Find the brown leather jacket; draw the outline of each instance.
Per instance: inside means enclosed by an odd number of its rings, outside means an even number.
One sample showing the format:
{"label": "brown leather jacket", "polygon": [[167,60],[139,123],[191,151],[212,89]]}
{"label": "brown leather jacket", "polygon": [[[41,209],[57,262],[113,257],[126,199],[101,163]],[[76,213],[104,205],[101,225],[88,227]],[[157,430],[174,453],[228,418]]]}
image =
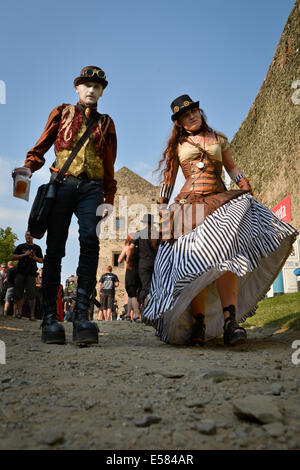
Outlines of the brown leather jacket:
{"label": "brown leather jacket", "polygon": [[[33,148],[28,151],[25,161],[25,165],[29,167],[32,172],[36,171],[44,165],[45,161],[44,155],[54,143],[56,151],[62,148],[68,148],[68,144],[61,141],[61,121],[63,112],[71,105],[63,104],[53,109],[50,114],[44,130],[40,138]],[[104,190],[105,202],[109,204],[113,204],[114,198],[116,191],[117,183],[114,177],[114,165],[116,157],[117,147],[117,140],[115,128],[113,120],[110,118],[108,129],[103,144],[98,144],[101,140],[98,131],[98,123],[94,126],[91,138],[95,142],[96,156],[102,160],[104,172]],[[75,110],[74,116],[70,122],[70,131],[66,139],[73,144],[69,147],[72,149],[78,133],[83,116],[83,111],[78,104],[70,107]]]}

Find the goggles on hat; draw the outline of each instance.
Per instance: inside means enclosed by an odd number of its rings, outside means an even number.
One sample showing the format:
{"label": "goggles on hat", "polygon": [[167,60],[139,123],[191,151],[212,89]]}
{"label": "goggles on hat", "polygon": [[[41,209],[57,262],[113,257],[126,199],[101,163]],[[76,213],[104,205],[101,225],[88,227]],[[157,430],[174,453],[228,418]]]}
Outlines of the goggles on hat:
{"label": "goggles on hat", "polygon": [[105,79],[106,77],[105,71],[96,69],[89,68],[85,70],[82,75],[91,78],[95,76],[95,75],[102,79]]}

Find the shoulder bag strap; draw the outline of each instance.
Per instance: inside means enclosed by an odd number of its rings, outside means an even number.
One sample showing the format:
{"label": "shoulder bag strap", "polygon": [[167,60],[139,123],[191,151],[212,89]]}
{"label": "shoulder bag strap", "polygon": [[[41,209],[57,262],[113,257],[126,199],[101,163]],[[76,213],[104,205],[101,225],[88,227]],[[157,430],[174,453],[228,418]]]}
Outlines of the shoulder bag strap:
{"label": "shoulder bag strap", "polygon": [[66,172],[70,166],[72,162],[87,139],[90,135],[93,128],[97,121],[98,122],[100,118],[99,114],[97,113],[95,117],[92,119],[88,125],[86,130],[75,146],[70,155],[62,167],[57,174],[54,180],[55,181],[60,182],[63,178],[64,177]]}

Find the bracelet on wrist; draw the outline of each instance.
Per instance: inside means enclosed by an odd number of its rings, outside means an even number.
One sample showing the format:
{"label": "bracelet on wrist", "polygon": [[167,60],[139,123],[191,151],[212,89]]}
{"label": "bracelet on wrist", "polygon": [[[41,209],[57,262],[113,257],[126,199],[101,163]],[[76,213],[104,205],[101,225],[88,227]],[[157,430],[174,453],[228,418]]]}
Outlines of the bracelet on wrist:
{"label": "bracelet on wrist", "polygon": [[237,185],[238,183],[239,182],[241,178],[245,178],[245,175],[241,173],[239,174],[234,178],[234,181]]}

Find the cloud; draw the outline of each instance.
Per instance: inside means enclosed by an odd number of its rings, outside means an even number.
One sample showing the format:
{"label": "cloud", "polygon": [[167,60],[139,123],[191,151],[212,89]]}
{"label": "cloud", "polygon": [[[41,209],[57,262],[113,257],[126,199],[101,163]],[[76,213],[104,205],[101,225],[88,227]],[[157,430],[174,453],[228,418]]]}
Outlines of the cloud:
{"label": "cloud", "polygon": [[8,226],[12,227],[13,231],[16,232],[21,232],[23,235],[25,231],[27,226],[28,216],[28,212],[22,210],[12,209],[0,207],[0,226],[3,228]]}
{"label": "cloud", "polygon": [[174,198],[177,196],[180,191],[186,180],[182,172],[181,167],[178,172],[174,188],[170,201],[170,203],[174,202]]}
{"label": "cloud", "polygon": [[155,169],[153,166],[143,161],[138,161],[134,166],[134,167],[133,171],[151,183],[155,185],[157,185],[158,184],[157,179],[157,174],[152,175]]}
{"label": "cloud", "polygon": [[5,157],[0,156],[0,165],[1,169],[0,174],[0,195],[4,194],[8,195],[12,193],[12,187],[13,187],[11,175],[11,166],[9,160],[4,158]]}
{"label": "cloud", "polygon": [[13,167],[12,161],[0,155],[0,165],[1,169],[0,174],[0,226],[3,228],[10,226],[15,234],[23,238],[27,225],[29,209],[29,205],[24,201],[22,201],[13,197],[13,181],[11,174]]}
{"label": "cloud", "polygon": [[79,235],[78,230],[78,225],[74,219],[73,219],[71,224],[69,228],[68,237],[68,239],[73,238],[78,239]]}

